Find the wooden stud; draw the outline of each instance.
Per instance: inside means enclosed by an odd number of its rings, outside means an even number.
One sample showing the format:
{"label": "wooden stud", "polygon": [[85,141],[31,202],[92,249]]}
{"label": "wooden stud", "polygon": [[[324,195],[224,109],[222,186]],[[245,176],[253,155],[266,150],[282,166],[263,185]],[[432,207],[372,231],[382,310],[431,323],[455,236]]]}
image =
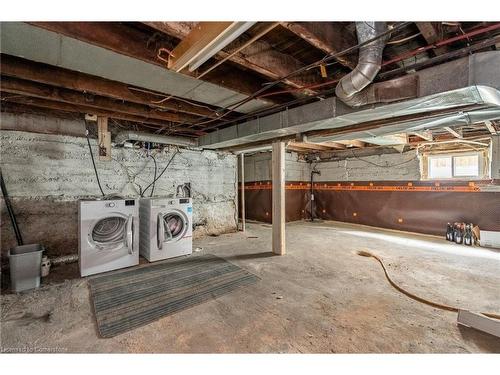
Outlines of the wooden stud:
{"label": "wooden stud", "polygon": [[108,130],[108,117],[99,116],[97,117],[98,133],[98,150],[99,160],[104,161],[111,161],[111,134]]}
{"label": "wooden stud", "polygon": [[246,228],[244,227],[246,226],[245,219],[246,214],[245,211],[245,183],[244,162],[244,153],[241,153],[240,157],[241,165],[240,163],[241,173],[241,222],[242,232],[245,232]]}
{"label": "wooden stud", "polygon": [[284,255],[286,251],[285,236],[285,143],[281,141],[275,141],[272,145],[272,226],[272,249],[275,254]]}

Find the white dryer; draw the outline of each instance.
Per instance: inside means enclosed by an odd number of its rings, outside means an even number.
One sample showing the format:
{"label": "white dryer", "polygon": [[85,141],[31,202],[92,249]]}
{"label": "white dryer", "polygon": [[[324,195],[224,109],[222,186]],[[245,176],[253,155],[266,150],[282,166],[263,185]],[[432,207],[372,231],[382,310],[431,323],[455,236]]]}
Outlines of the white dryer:
{"label": "white dryer", "polygon": [[191,254],[192,252],[192,198],[145,198],[140,200],[140,255],[151,262]]}
{"label": "white dryer", "polygon": [[138,211],[137,199],[118,199],[116,200],[83,200],[79,202],[79,263],[81,276],[85,276],[132,266],[139,264]]}

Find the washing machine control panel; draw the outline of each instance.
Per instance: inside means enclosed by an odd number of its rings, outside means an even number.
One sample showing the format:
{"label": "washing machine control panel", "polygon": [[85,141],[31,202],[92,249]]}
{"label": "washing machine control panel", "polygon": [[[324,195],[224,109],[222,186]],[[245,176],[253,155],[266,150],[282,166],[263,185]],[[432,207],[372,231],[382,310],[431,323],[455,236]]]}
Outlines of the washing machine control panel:
{"label": "washing machine control panel", "polygon": [[105,207],[110,208],[114,208],[115,206],[115,202],[107,202],[109,203],[105,203]]}

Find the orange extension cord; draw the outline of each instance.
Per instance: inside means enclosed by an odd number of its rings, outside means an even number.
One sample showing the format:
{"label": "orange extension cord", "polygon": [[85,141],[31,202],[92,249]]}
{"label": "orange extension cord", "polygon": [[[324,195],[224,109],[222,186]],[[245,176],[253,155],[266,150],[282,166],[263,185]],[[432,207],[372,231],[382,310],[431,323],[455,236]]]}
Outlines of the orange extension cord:
{"label": "orange extension cord", "polygon": [[[394,282],[389,275],[387,270],[381,258],[367,251],[362,250],[357,252],[358,255],[366,257],[371,257],[375,259],[379,262],[383,269],[386,278],[393,287],[400,292],[413,299],[417,301],[431,306],[440,309],[459,313],[459,308],[435,302],[425,299],[405,290]],[[500,319],[500,315],[493,313],[486,313],[484,312],[480,314],[490,317],[488,318]]]}

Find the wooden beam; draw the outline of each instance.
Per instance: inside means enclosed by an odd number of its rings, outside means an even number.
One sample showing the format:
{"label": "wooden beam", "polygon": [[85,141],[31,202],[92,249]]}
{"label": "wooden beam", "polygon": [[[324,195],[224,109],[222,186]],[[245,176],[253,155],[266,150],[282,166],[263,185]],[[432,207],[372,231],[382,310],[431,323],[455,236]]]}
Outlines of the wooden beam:
{"label": "wooden beam", "polygon": [[[263,40],[257,40],[236,54],[229,58],[229,60],[243,67],[254,71],[270,79],[275,80],[282,78],[303,67],[304,64],[290,55],[282,53],[272,48],[272,46]],[[292,76],[283,80],[283,83],[295,88],[300,88],[322,82],[321,78],[316,69]],[[219,58],[226,58],[231,54],[233,50],[240,48],[240,45],[246,43],[248,38],[244,36],[235,41],[228,47],[227,51],[222,51],[218,54]],[[309,93],[314,93],[314,90],[305,89],[304,92]]]}
{"label": "wooden beam", "polygon": [[60,102],[113,111],[149,118],[170,122],[192,124],[200,118],[186,114],[172,113],[160,111],[140,104],[117,101],[109,98],[90,94],[85,94],[72,90],[50,86],[34,82],[22,80],[15,78],[2,76],[1,85],[1,91],[16,94],[44,99],[48,99]]}
{"label": "wooden beam", "polygon": [[286,251],[285,234],[285,143],[281,141],[275,141],[272,145],[272,249],[275,254],[284,255]]}
{"label": "wooden beam", "polygon": [[[222,41],[229,36],[234,38],[234,34],[242,33],[249,24],[244,22],[199,22],[189,33],[171,52],[168,61],[168,68],[179,72],[193,63],[194,61],[210,51],[211,57],[224,48],[230,41]],[[189,72],[196,69],[189,68]]]}
{"label": "wooden beam", "polygon": [[[304,66],[301,62],[289,55],[280,52],[274,49],[267,43],[261,40],[257,40],[240,52],[228,58],[228,60],[245,68],[253,71],[273,80],[283,77]],[[155,29],[160,30],[169,35],[182,39],[186,38],[190,30],[189,25],[178,25],[174,22],[164,22],[159,25],[154,25]],[[312,84],[321,82],[320,76],[315,71],[291,77],[283,82],[293,87],[298,88]],[[251,37],[242,36],[236,40],[226,49],[218,53],[215,57],[217,59],[222,59],[226,58],[235,50],[248,41]]]}
{"label": "wooden beam", "polygon": [[[166,68],[165,63],[158,58],[158,52],[160,48],[173,49],[175,45],[173,41],[159,40],[155,39],[153,35],[122,24],[117,22],[28,22],[31,24],[82,41],[140,60]],[[227,88],[245,95],[249,95],[256,91],[260,87],[262,82],[255,82],[251,90],[247,89],[249,85],[244,78],[245,72],[239,71],[237,77],[226,75],[223,79],[217,74],[211,74],[204,77],[203,80]],[[164,24],[177,24],[170,27],[165,27],[165,30],[173,30],[181,24],[180,29],[184,32],[189,31],[197,22],[182,22],[166,23],[160,22]],[[184,71],[183,74],[195,76],[192,72]],[[271,103],[273,103],[273,99],[262,99]],[[164,33],[168,35],[173,35],[170,33]],[[249,76],[249,81],[253,78]]]}
{"label": "wooden beam", "polygon": [[456,138],[462,139],[463,137],[462,133],[453,129],[454,128],[448,127],[444,127],[444,129],[454,136]]}
{"label": "wooden beam", "polygon": [[[315,47],[328,54],[334,54],[356,45],[357,41],[356,36],[348,32],[343,24],[339,22],[282,22],[283,26]],[[344,55],[335,59],[347,68],[354,69],[357,64],[356,56],[350,55]]]}
{"label": "wooden beam", "polygon": [[[428,44],[433,44],[437,42],[441,39],[438,32],[437,28],[437,24],[432,22],[416,22],[416,25],[422,35]],[[432,50],[436,56],[440,55],[447,52],[447,46],[436,48]]]}
{"label": "wooden beam", "polygon": [[185,103],[174,98],[155,104],[154,102],[166,97],[165,95],[159,94],[159,95],[144,93],[130,85],[116,81],[108,80],[103,78],[52,66],[51,65],[41,64],[10,56],[2,55],[0,62],[0,70],[2,75],[19,78],[64,88],[88,93],[92,93],[113,98],[141,104],[145,104],[154,107],[169,110],[214,118],[218,117],[214,110]]}
{"label": "wooden beam", "polygon": [[9,97],[2,93],[2,101],[23,104],[31,106],[67,112],[78,113],[83,114],[87,113],[122,120],[154,125],[160,128],[166,128],[174,132],[189,132],[193,134],[199,134],[199,132],[193,129],[177,127],[174,128],[169,124],[164,121],[127,114],[115,112],[108,110],[88,106],[78,105],[30,97],[21,97],[17,96]]}
{"label": "wooden beam", "polygon": [[490,121],[485,121],[485,125],[489,132],[494,135],[498,134],[498,133],[495,128],[492,122]]}

